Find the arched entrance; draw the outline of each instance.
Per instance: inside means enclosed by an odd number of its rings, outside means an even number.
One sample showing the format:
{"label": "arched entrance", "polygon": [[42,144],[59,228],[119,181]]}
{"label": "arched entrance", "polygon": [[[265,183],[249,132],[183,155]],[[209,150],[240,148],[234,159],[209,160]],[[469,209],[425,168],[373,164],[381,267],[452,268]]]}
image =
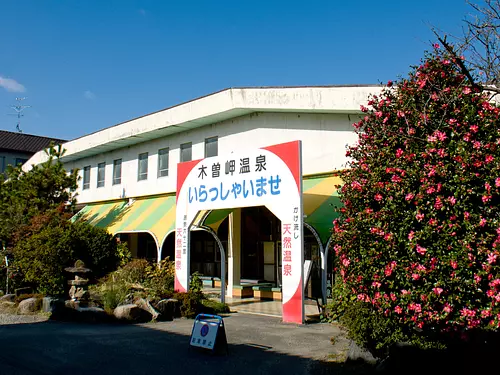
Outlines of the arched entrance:
{"label": "arched entrance", "polygon": [[145,259],[151,262],[156,263],[158,260],[158,250],[157,241],[151,233],[147,231],[139,231],[135,232],[120,232],[116,234],[120,239],[121,242],[126,242],[131,254],[133,259]]}

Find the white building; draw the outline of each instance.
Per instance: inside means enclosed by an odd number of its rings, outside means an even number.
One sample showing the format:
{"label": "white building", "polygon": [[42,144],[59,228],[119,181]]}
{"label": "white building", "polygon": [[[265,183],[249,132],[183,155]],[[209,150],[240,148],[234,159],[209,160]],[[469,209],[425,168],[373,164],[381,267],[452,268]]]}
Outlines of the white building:
{"label": "white building", "polygon": [[[332,221],[335,216],[333,205],[337,202],[335,185],[340,182],[333,172],[343,169],[346,163],[345,148],[357,140],[352,124],[360,119],[360,105],[366,105],[369,94],[380,93],[380,86],[327,87],[238,88],[228,89],[110,127],[65,143],[66,154],[61,158],[68,170],[79,168],[81,178],[78,190],[78,203],[86,206],[79,214],[93,224],[107,228],[112,234],[120,234],[128,243],[134,255],[159,260],[169,256],[173,260],[174,244],[176,173],[177,163],[217,155],[228,155],[237,150],[258,148],[296,140],[302,140],[305,229],[305,258],[313,260],[314,266],[307,292],[312,295],[324,292],[326,279],[321,280],[321,270],[328,271],[325,253]],[[245,209],[237,208],[200,215],[195,224],[205,224],[211,227],[221,240],[227,255],[228,296],[245,296],[254,292],[244,283],[270,285],[267,296],[279,298],[280,275],[280,235],[275,216],[263,207]],[[194,232],[191,244],[191,272],[198,271],[206,276],[221,277],[221,257],[213,237],[206,232]],[[45,155],[39,151],[28,161],[27,166],[43,162]]]}

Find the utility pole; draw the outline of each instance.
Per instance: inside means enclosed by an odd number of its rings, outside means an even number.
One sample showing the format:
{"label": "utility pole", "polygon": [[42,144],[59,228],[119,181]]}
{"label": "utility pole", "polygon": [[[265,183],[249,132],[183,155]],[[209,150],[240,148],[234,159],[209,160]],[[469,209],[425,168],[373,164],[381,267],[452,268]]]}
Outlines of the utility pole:
{"label": "utility pole", "polygon": [[15,105],[11,105],[10,108],[11,108],[17,113],[13,114],[8,114],[10,115],[18,117],[17,118],[16,130],[20,133],[22,133],[22,131],[20,125],[21,121],[21,117],[24,117],[23,111],[27,108],[29,108],[32,106],[28,105],[23,105],[22,102],[28,97],[18,97],[20,98],[16,98],[17,103]]}

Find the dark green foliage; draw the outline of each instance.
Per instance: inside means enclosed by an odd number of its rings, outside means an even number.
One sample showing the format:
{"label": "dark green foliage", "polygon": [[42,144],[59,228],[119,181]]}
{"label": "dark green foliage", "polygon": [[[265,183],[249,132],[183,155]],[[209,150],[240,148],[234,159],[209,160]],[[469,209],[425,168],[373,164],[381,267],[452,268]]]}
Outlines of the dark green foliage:
{"label": "dark green foliage", "polygon": [[25,172],[19,167],[8,167],[6,178],[0,178],[0,240],[7,247],[14,246],[13,234],[18,231],[20,226],[29,224],[30,220],[36,215],[62,207],[63,211],[71,212],[75,201],[78,177],[76,169],[69,174],[65,170],[59,158],[65,153],[60,146],[50,148],[46,150],[47,158],[46,162],[33,167],[29,172]]}
{"label": "dark green foliage", "polygon": [[65,279],[64,268],[72,264],[73,242],[72,232],[68,230],[71,224],[59,216],[52,213],[47,214],[38,216],[33,219],[32,225],[23,227],[23,232],[12,251],[14,256],[14,265],[19,270],[22,275],[24,282],[33,287],[40,293],[55,295],[63,295],[65,288]]}
{"label": "dark green foliage", "polygon": [[91,269],[95,278],[99,278],[116,269],[120,261],[117,249],[117,244],[112,235],[108,233],[105,229],[92,226],[85,222],[74,222],[70,227],[73,239],[73,251],[72,258],[82,260],[85,264],[87,268]]}

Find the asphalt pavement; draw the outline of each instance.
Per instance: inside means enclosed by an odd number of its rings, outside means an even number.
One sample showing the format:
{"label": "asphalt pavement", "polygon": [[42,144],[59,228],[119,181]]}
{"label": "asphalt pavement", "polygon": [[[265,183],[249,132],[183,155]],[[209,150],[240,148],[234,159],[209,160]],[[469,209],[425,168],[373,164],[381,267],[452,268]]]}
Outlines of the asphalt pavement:
{"label": "asphalt pavement", "polygon": [[289,375],[300,374],[318,374],[330,372],[331,365],[326,362],[343,357],[347,349],[348,342],[338,327],[328,324],[309,324],[305,325],[285,324],[277,318],[240,314],[231,314],[224,318],[229,346],[229,355],[215,355],[199,350],[189,350],[189,342],[193,320],[177,319],[172,322],[151,323],[138,325],[65,323],[51,321],[25,324],[0,325],[0,375],[62,374],[84,375],[116,374],[230,374],[234,375],[277,374]]}

